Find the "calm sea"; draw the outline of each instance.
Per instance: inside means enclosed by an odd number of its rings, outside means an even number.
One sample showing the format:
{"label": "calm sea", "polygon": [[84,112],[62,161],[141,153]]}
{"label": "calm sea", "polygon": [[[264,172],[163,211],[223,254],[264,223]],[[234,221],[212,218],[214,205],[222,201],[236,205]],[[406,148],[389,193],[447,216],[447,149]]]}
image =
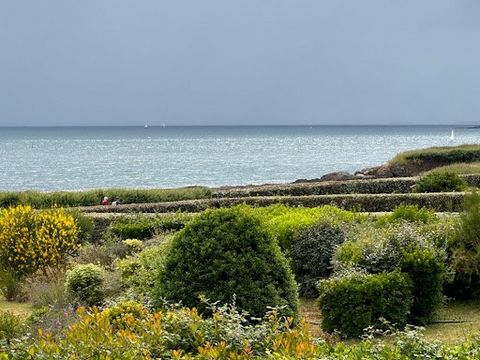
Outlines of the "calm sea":
{"label": "calm sea", "polygon": [[420,147],[480,143],[480,128],[455,128],[455,140],[450,140],[451,126],[407,126],[403,127],[349,126],[290,126],[286,127],[88,127],[58,128],[0,128],[0,190],[66,190],[113,187],[144,188],[176,187],[191,185],[204,185],[208,186],[265,183],[289,182],[301,178],[316,178],[326,173],[339,170],[354,171],[361,168],[382,163],[400,151]]}

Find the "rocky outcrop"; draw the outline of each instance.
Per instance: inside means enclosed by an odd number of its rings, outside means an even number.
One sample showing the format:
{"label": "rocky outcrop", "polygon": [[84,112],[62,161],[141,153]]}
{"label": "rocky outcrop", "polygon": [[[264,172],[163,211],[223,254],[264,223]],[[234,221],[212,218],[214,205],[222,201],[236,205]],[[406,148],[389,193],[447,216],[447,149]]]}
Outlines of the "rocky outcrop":
{"label": "rocky outcrop", "polygon": [[320,181],[334,181],[349,180],[356,179],[356,176],[348,172],[344,171],[340,171],[338,172],[334,172],[323,175],[320,179]]}

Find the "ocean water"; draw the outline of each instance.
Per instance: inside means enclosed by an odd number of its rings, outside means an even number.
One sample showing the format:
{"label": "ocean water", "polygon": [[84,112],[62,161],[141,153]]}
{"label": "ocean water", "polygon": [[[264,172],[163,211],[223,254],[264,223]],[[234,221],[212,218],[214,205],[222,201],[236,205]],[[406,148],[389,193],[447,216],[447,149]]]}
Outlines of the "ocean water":
{"label": "ocean water", "polygon": [[0,190],[69,190],[114,187],[141,188],[160,188],[199,185],[209,186],[288,182],[301,178],[315,178],[329,172],[343,170],[352,172],[358,169],[383,163],[400,151],[421,147],[480,143],[480,128],[455,128],[455,141],[450,140],[451,126],[290,126],[280,127],[83,127],[45,128],[0,128]]}

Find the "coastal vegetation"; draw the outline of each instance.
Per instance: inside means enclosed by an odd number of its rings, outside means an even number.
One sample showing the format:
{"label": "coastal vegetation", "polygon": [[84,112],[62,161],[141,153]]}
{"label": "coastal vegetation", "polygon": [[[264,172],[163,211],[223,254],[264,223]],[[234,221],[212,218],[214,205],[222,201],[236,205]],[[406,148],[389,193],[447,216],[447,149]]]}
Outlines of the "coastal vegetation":
{"label": "coastal vegetation", "polygon": [[[210,189],[190,189],[198,198],[114,206],[94,206],[67,210],[46,203],[4,205],[0,218],[0,359],[297,359],[478,359],[480,355],[480,319],[477,315],[480,290],[480,196],[474,189],[480,182],[478,175],[455,176],[442,171],[414,178],[355,180],[335,184],[331,182]],[[438,192],[428,193],[428,189],[439,184]],[[462,188],[449,188],[460,179]],[[95,193],[99,200],[105,193]]]}

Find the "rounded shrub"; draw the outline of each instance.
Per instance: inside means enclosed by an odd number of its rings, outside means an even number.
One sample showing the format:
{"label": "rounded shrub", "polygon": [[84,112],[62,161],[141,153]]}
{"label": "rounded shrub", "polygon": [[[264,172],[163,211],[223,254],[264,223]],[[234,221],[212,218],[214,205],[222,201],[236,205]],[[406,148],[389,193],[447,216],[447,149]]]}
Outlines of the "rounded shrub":
{"label": "rounded shrub", "polygon": [[392,325],[402,328],[406,323],[412,303],[411,283],[409,277],[405,274],[395,271],[396,272],[374,274],[358,273],[354,272],[344,276],[321,280],[318,285],[319,293],[319,302],[322,315],[322,329],[330,333],[336,331],[347,337],[356,337],[362,334],[367,327],[372,326],[376,328],[382,328],[385,319]]}
{"label": "rounded shrub", "polygon": [[420,223],[427,224],[433,222],[438,219],[436,213],[435,215],[435,210],[423,207],[421,208],[417,205],[400,205],[395,208],[389,215],[382,216],[377,219],[377,224],[384,224],[396,222],[401,221],[405,221],[415,223]]}
{"label": "rounded shrub", "polygon": [[447,192],[462,191],[466,186],[465,182],[456,174],[448,171],[444,172],[437,171],[428,174],[424,176],[418,180],[415,186],[415,191],[420,193],[433,192]]}
{"label": "rounded shrub", "polygon": [[80,264],[77,265],[66,273],[66,279],[65,286],[67,294],[76,302],[90,306],[101,304],[103,302],[105,295],[103,288],[105,277],[104,271],[100,266],[93,264]]}
{"label": "rounded shrub", "polygon": [[181,231],[176,235],[166,256],[164,268],[160,273],[156,283],[157,291],[156,304],[159,305],[160,297],[175,301],[180,301],[188,307],[198,307],[203,313],[209,310],[198,300],[201,294],[211,301],[225,303],[235,301],[238,308],[256,317],[262,317],[270,306],[284,306],[285,314],[297,316],[298,303],[297,287],[287,261],[281,252],[279,246],[264,227],[251,208],[246,206],[238,206],[231,208],[208,210],[197,216]]}
{"label": "rounded shrub", "polygon": [[325,222],[320,222],[297,232],[293,237],[290,254],[292,261],[292,265],[299,287],[300,296],[312,298],[318,296],[318,292],[316,286],[319,279],[327,277],[332,273],[332,267],[331,260],[336,247],[345,241],[346,233],[340,226]]}
{"label": "rounded shrub", "polygon": [[422,236],[415,228],[405,223],[401,225],[392,226],[382,229],[369,229],[359,234],[357,238],[346,242],[338,247],[334,256],[334,263],[335,271],[340,273],[345,270],[354,269],[365,271],[371,274],[394,271],[400,271],[408,275],[412,281],[413,287],[413,304],[411,313],[409,317],[409,322],[422,325],[428,322],[443,302],[443,286],[446,276],[445,252],[434,245],[429,239]]}

